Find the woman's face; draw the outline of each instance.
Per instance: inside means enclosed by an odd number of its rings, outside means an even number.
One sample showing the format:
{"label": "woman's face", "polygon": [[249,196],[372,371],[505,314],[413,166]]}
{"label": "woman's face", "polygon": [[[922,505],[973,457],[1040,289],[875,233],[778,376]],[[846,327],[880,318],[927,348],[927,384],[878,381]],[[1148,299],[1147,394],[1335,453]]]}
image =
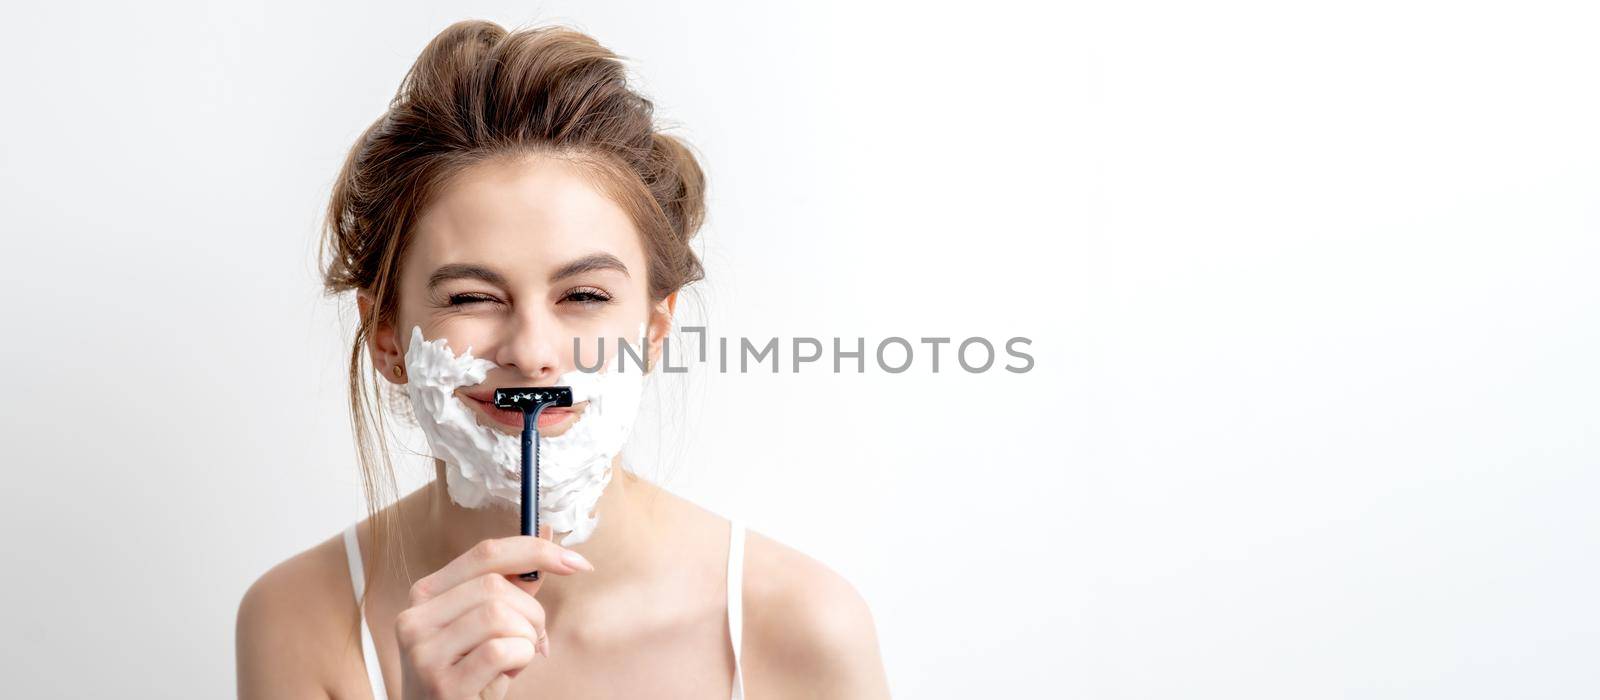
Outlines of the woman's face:
{"label": "woman's face", "polygon": [[[637,353],[642,323],[647,331],[652,357],[668,329],[676,295],[652,306],[648,296],[647,265],[639,234],[624,210],[591,185],[577,167],[556,157],[497,158],[473,166],[450,181],[416,223],[412,244],[400,266],[398,311],[393,324],[375,329],[369,343],[375,364],[392,381],[402,380],[394,365],[403,363],[413,326],[420,326],[425,339],[445,338],[454,354],[467,351],[497,364],[482,384],[459,388],[455,394],[476,412],[479,424],[515,434],[521,431],[520,414],[491,407],[494,388],[553,385],[581,359],[586,369],[600,362],[598,339],[604,338],[607,363],[616,363],[618,339],[627,339]],[[581,404],[571,413],[548,426],[541,420],[541,435],[560,435],[585,408]],[[361,313],[370,313],[371,301],[362,293]],[[574,357],[574,339],[579,341],[582,356]]]}

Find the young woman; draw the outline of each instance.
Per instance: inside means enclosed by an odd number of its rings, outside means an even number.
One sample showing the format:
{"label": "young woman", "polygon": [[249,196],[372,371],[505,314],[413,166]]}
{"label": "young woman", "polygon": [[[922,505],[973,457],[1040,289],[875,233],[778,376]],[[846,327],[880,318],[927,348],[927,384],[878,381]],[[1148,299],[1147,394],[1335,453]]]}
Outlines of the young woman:
{"label": "young woman", "polygon": [[[493,23],[473,21],[452,25],[427,45],[387,110],[354,145],[334,188],[327,219],[325,286],[330,295],[355,290],[360,317],[349,368],[352,414],[371,517],[270,569],[243,596],[236,630],[241,698],[684,698],[887,697],[887,687],[870,612],[850,585],[818,562],[666,492],[631,473],[617,450],[637,406],[638,385],[597,340],[640,339],[647,369],[658,363],[680,289],[703,275],[689,242],[702,221],[704,177],[689,149],[653,126],[651,103],[628,88],[621,59],[582,33],[555,26],[510,32]],[[496,387],[574,385],[576,405],[547,411],[538,420],[552,467],[540,502],[547,524],[538,537],[518,536],[519,515],[503,449],[520,435],[521,417],[491,405]],[[392,402],[413,412],[433,448],[436,476],[430,484],[379,509],[381,485],[395,483],[382,439],[383,407]]]}

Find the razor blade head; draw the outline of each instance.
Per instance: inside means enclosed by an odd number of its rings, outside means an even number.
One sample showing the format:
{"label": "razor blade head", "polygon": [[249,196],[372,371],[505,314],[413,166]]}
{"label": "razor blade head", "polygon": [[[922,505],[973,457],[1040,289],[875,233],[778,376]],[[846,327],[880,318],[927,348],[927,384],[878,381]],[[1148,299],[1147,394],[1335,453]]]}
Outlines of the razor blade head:
{"label": "razor blade head", "polygon": [[501,388],[494,391],[493,404],[498,408],[509,410],[519,410],[526,413],[535,411],[544,406],[569,407],[573,406],[573,396],[570,387],[563,386],[542,387]]}

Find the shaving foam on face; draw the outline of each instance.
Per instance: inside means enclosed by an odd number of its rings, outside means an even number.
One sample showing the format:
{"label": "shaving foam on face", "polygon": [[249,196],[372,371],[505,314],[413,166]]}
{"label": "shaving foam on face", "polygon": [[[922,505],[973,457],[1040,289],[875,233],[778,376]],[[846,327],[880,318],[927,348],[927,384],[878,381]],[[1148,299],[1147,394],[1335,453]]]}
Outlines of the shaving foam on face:
{"label": "shaving foam on face", "polygon": [[[471,345],[460,355],[453,354],[444,337],[425,341],[420,326],[414,326],[405,359],[408,381],[405,386],[419,424],[435,456],[446,464],[447,489],[453,501],[466,508],[499,506],[516,509],[520,504],[521,450],[519,437],[478,424],[474,411],[455,394],[455,389],[482,383],[497,363],[471,355]],[[608,370],[594,372],[570,371],[559,376],[554,385],[571,387],[574,403],[589,401],[577,419],[562,435],[540,438],[540,522],[549,524],[554,533],[567,533],[559,543],[568,547],[588,540],[599,520],[593,509],[611,478],[612,462],[627,440],[641,402],[644,372],[621,361]]]}

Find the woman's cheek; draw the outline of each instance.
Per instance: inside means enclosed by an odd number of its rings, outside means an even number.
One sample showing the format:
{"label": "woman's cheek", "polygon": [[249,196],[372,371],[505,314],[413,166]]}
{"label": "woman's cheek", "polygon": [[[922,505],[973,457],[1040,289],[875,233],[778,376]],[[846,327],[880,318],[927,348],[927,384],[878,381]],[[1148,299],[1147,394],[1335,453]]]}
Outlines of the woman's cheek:
{"label": "woman's cheek", "polygon": [[475,319],[455,317],[434,322],[430,329],[429,324],[423,324],[424,337],[433,338],[443,337],[447,339],[448,344],[459,352],[469,347],[473,348],[473,354],[482,357],[491,347],[491,341],[494,335],[494,329],[491,322],[483,319]]}

